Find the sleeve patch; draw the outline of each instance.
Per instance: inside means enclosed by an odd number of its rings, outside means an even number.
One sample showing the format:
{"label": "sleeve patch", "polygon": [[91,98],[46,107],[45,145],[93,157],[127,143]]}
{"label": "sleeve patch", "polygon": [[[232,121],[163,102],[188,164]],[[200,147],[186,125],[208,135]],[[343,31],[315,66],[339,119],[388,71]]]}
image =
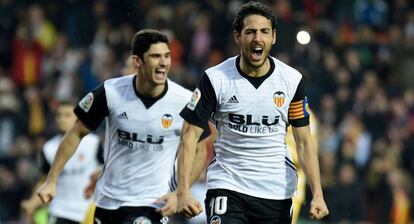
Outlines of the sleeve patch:
{"label": "sleeve patch", "polygon": [[193,111],[196,107],[201,97],[201,93],[199,89],[197,87],[194,91],[189,103],[187,104],[187,108]]}
{"label": "sleeve patch", "polygon": [[91,93],[89,93],[79,102],[79,106],[86,114],[89,111],[93,103],[94,98],[93,93],[89,92]]}

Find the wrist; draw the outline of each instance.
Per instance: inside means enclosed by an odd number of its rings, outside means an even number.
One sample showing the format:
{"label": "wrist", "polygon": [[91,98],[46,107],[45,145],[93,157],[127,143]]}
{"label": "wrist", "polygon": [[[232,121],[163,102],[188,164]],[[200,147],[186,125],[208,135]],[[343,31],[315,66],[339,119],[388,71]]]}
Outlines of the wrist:
{"label": "wrist", "polygon": [[46,182],[52,183],[56,183],[57,182],[57,178],[54,174],[50,173],[49,174],[46,179]]}
{"label": "wrist", "polygon": [[187,195],[191,195],[191,193],[190,189],[186,188],[181,188],[177,189],[176,193],[178,197],[182,197]]}
{"label": "wrist", "polygon": [[322,198],[323,200],[323,195],[322,191],[317,191],[313,192],[312,196],[313,194],[313,198]]}

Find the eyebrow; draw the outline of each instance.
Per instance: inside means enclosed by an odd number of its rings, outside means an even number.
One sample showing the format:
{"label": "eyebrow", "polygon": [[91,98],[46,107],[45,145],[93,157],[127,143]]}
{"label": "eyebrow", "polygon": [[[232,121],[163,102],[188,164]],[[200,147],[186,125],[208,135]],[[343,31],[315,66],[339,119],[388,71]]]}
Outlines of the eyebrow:
{"label": "eyebrow", "polygon": [[151,53],[147,55],[152,56],[164,55],[171,54],[171,53],[169,50],[168,52],[162,53]]}
{"label": "eyebrow", "polygon": [[272,31],[272,29],[270,28],[259,28],[261,29],[255,28],[245,28],[245,31],[258,31],[258,30],[262,31],[267,30],[268,31]]}

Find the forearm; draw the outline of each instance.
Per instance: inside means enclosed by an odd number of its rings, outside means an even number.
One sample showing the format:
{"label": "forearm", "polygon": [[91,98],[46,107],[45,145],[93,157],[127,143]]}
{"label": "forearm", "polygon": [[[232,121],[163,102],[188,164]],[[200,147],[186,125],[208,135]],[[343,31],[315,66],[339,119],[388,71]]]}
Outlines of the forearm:
{"label": "forearm", "polygon": [[71,133],[71,129],[68,133],[66,133],[62,140],[62,141],[59,146],[58,150],[56,154],[50,170],[48,174],[48,180],[56,181],[62,170],[67,161],[68,161],[75,152],[80,142],[81,138],[78,134]]}
{"label": "forearm", "polygon": [[317,154],[314,146],[312,140],[308,140],[303,142],[303,144],[298,144],[297,147],[298,157],[300,165],[306,176],[307,181],[309,184],[312,191],[314,197],[323,197],[321,185],[320,181],[320,177],[319,164]]}
{"label": "forearm", "polygon": [[[178,165],[178,186],[177,190],[178,194],[185,194],[189,192],[192,181],[196,175],[202,171],[196,171],[192,172],[195,159],[196,155],[197,142],[203,130],[186,122],[184,122],[179,148]],[[200,169],[197,165],[195,169]],[[193,177],[191,176],[193,172]]]}
{"label": "forearm", "polygon": [[191,181],[191,185],[197,181],[201,173],[204,169],[206,163],[207,155],[207,150],[206,143],[207,145],[207,140],[203,140],[203,141],[197,144],[197,148],[195,156],[195,158],[191,172],[191,176],[190,181]]}
{"label": "forearm", "polygon": [[[195,172],[192,172],[193,166],[195,159],[196,151],[195,153],[196,144],[195,144],[183,142],[180,145],[179,149],[178,166],[178,190],[177,188],[178,193],[181,193],[188,192],[190,188],[193,179],[196,174]],[[193,177],[192,178],[191,173],[193,173]]]}
{"label": "forearm", "polygon": [[40,187],[46,179],[46,175],[44,174],[42,174],[39,178],[34,188],[33,189],[32,193],[29,199],[28,200],[33,206],[33,208],[37,208],[41,206],[42,204],[41,200],[37,197],[37,192]]}

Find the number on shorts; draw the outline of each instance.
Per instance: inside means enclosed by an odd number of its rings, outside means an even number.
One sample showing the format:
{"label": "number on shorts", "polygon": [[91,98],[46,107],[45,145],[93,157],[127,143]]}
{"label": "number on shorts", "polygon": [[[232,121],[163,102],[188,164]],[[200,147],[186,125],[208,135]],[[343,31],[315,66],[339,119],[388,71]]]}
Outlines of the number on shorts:
{"label": "number on shorts", "polygon": [[221,215],[225,213],[227,209],[227,197],[225,196],[218,196],[220,197],[212,198],[211,200],[209,206],[210,204],[210,208],[211,212],[210,216],[213,216],[213,214]]}

